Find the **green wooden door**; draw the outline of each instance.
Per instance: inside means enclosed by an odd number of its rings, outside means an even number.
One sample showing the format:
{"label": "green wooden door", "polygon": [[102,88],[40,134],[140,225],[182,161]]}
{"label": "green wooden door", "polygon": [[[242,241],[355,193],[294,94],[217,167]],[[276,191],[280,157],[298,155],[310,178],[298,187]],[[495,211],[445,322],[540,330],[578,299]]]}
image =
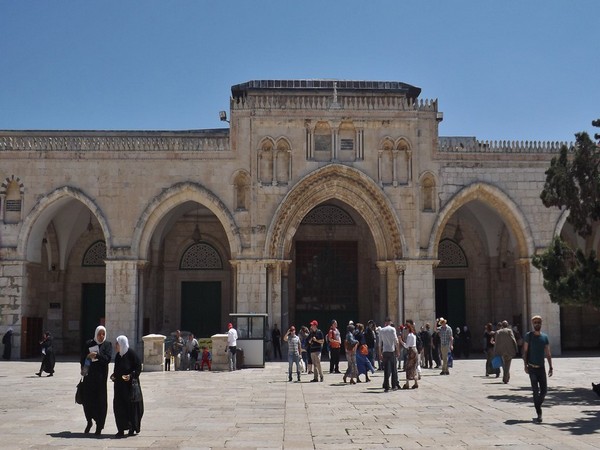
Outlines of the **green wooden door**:
{"label": "green wooden door", "polygon": [[196,337],[205,338],[209,337],[220,332],[224,329],[224,324],[221,323],[221,282],[215,281],[208,282],[182,282],[181,291],[181,331],[191,331]]}
{"label": "green wooden door", "polygon": [[95,329],[99,325],[105,325],[105,283],[83,283],[82,288],[81,319],[81,338],[82,342],[86,340],[94,338]]}
{"label": "green wooden door", "polygon": [[435,294],[436,298],[436,317],[443,317],[447,319],[449,324],[452,328],[461,327],[466,323],[466,310],[465,283],[465,279],[436,279],[436,290]]}

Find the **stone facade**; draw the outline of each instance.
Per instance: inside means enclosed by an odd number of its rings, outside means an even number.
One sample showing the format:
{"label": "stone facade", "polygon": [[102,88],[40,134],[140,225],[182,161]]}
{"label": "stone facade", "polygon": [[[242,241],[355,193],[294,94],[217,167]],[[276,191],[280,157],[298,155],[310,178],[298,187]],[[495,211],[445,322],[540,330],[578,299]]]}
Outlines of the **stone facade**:
{"label": "stone facade", "polygon": [[[301,324],[314,317],[321,321],[382,319],[389,314],[398,324],[410,317],[419,325],[447,315],[452,326],[468,325],[477,338],[486,322],[506,319],[523,329],[534,312],[542,314],[556,354],[564,347],[585,347],[597,333],[598,313],[551,305],[539,273],[530,260],[557,232],[574,241],[563,212],[544,208],[539,197],[551,157],[557,153],[561,143],[517,142],[484,142],[471,138],[438,136],[438,125],[443,117],[436,100],[419,100],[420,89],[402,83],[317,80],[261,80],[232,86],[229,129],[161,132],[91,131],[0,131],[0,281],[0,333],[12,326],[21,357],[33,355],[42,328],[52,331],[59,352],[75,352],[100,320],[112,336],[127,334],[133,343],[150,333],[168,334],[179,327],[206,337],[224,331],[231,312],[267,313],[269,326]],[[587,245],[600,247],[598,231]]]}

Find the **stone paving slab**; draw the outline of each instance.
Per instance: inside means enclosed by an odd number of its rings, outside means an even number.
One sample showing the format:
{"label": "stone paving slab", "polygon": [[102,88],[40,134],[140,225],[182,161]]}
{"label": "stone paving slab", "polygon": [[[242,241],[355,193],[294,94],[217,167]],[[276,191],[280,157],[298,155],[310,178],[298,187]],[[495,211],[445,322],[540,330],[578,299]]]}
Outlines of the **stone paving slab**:
{"label": "stone paving slab", "polygon": [[79,379],[77,362],[58,361],[55,376],[38,378],[34,374],[40,366],[38,361],[0,361],[0,449],[118,448],[237,449],[324,449],[421,449],[425,448],[464,449],[512,448],[517,449],[600,449],[600,398],[591,391],[591,381],[600,382],[600,357],[565,356],[554,359],[555,375],[549,379],[549,392],[545,405],[543,425],[533,424],[530,419],[534,416],[529,380],[518,360],[514,362],[510,384],[504,385],[499,378],[483,376],[485,361],[481,359],[457,360],[450,376],[440,376],[438,370],[424,370],[419,389],[382,392],[382,372],[374,374],[372,383],[344,384],[340,375],[325,374],[325,383],[314,383],[305,375],[302,382],[287,383],[287,363],[271,362],[263,369],[247,369],[234,372],[186,372],[142,373],[141,380],[145,403],[145,412],[140,435],[123,439],[113,439],[116,429],[112,412],[112,386],[109,382],[109,411],[104,434],[99,438],[82,434],[85,423],[82,407],[74,403],[75,387]]}

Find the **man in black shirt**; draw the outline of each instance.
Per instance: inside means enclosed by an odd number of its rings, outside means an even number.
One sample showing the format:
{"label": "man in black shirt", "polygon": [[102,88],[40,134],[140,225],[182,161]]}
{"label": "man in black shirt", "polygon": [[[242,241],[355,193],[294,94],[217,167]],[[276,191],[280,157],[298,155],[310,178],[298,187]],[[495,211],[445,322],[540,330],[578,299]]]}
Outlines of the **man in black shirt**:
{"label": "man in black shirt", "polygon": [[318,322],[314,319],[310,324],[311,326],[308,341],[309,349],[313,366],[314,378],[310,381],[313,382],[324,381],[322,368],[321,367],[321,354],[324,341],[324,336],[322,332],[318,327]]}

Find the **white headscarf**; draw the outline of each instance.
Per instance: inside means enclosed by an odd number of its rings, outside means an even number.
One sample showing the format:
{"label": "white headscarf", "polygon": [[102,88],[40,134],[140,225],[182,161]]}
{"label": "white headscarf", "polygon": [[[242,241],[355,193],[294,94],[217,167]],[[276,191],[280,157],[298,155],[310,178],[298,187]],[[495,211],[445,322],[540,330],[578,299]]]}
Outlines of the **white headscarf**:
{"label": "white headscarf", "polygon": [[116,339],[119,345],[120,349],[118,353],[122,356],[128,351],[129,347],[128,339],[125,335],[121,335],[116,338]]}
{"label": "white headscarf", "polygon": [[101,325],[96,328],[94,336],[94,341],[98,344],[100,345],[102,343],[98,341],[98,335],[100,331],[104,331],[105,335],[105,340],[102,342],[105,342],[107,338],[106,328],[103,326]]}

